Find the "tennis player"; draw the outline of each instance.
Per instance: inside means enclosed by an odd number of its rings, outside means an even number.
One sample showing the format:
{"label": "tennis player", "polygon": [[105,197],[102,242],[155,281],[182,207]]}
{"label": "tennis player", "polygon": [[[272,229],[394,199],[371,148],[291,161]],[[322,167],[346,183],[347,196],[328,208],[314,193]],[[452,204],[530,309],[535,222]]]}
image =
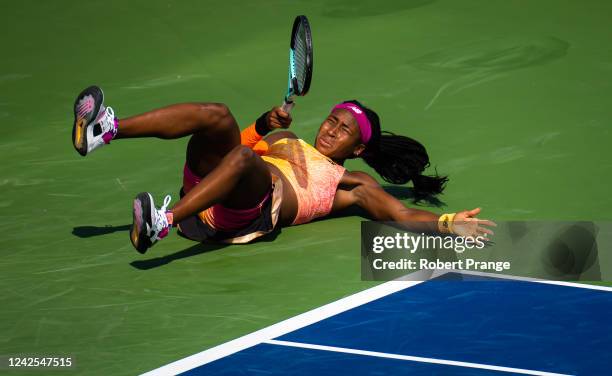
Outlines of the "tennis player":
{"label": "tennis player", "polygon": [[156,208],[151,193],[138,193],[133,203],[133,222],[130,237],[135,248],[141,253],[169,234],[171,228],[176,227],[183,236],[196,241],[211,241],[229,243],[246,243],[272,231],[277,227],[303,224],[353,206],[364,208],[374,220],[406,222],[412,231],[452,233],[464,236],[484,236],[493,232],[485,226],[494,226],[493,222],[478,219],[479,208],[454,213],[438,215],[428,211],[407,207],[383,189],[374,178],[364,172],[347,170],[342,166],[347,159],[361,158],[386,181],[395,184],[405,184],[412,181],[417,199],[442,193],[447,177],[422,175],[429,162],[429,157],[423,145],[410,138],[381,131],[379,118],[375,112],[353,99],[336,105],[322,122],[313,146],[286,130],[292,122],[291,115],[276,107],[265,113],[242,132],[227,106],[217,103],[189,103],[173,105],[124,119],[117,119],[112,108],[104,106],[104,95],[100,88],[92,86],[79,93],[74,106],[75,117],[72,136],[74,147],[83,157],[114,140],[143,137],[174,139],[189,136],[180,200],[170,208],[170,196],[166,196],[160,209]]}

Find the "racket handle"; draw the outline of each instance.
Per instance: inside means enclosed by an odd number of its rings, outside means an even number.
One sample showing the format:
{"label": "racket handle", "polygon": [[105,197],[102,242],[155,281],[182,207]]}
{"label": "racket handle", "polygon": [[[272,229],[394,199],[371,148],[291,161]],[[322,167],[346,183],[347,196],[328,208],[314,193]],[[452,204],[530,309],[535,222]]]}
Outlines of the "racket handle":
{"label": "racket handle", "polygon": [[290,113],[292,109],[294,106],[294,102],[284,102],[282,106],[281,107],[282,110],[288,113]]}

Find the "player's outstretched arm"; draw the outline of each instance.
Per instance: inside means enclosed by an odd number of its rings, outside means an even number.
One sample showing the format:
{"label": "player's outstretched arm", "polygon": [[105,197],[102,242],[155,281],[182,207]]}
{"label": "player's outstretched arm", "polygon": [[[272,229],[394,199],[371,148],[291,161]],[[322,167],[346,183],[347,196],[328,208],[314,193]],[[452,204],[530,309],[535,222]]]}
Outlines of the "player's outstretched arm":
{"label": "player's outstretched arm", "polygon": [[452,233],[463,236],[481,236],[494,233],[486,226],[495,226],[494,222],[475,218],[480,212],[480,208],[458,212],[453,215],[441,215],[425,210],[405,207],[403,203],[388,193],[370,176],[361,172],[346,173],[342,183],[348,189],[338,189],[334,203],[334,210],[339,210],[355,204],[367,211],[374,220],[385,221],[402,222],[408,230],[417,232],[438,233]]}

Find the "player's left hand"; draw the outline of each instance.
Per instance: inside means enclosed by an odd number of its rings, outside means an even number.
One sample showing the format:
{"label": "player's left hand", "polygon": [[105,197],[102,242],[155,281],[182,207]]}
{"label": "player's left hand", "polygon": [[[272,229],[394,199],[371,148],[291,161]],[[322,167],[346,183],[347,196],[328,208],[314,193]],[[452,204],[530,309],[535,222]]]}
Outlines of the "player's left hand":
{"label": "player's left hand", "polygon": [[494,234],[494,231],[484,226],[493,227],[498,226],[492,221],[484,219],[480,219],[476,217],[482,209],[476,207],[475,209],[458,212],[454,217],[452,225],[453,233],[460,236],[477,238],[475,237],[487,237]]}
{"label": "player's left hand", "polygon": [[273,130],[281,128],[285,129],[289,128],[292,121],[292,118],[290,114],[284,111],[279,107],[273,107],[269,112],[267,116],[267,123],[270,130]]}

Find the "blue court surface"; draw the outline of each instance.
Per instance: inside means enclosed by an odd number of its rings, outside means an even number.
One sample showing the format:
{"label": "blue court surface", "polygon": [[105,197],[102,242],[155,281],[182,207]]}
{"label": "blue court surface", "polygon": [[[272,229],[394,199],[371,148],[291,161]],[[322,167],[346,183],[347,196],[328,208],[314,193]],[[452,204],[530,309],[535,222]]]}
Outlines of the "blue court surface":
{"label": "blue court surface", "polygon": [[612,375],[610,356],[612,348],[612,288],[559,282],[512,280],[490,277],[448,274],[441,278],[423,282],[391,281],[361,292],[147,373],[151,375],[181,374],[188,375],[506,375],[514,374],[543,375]]}

